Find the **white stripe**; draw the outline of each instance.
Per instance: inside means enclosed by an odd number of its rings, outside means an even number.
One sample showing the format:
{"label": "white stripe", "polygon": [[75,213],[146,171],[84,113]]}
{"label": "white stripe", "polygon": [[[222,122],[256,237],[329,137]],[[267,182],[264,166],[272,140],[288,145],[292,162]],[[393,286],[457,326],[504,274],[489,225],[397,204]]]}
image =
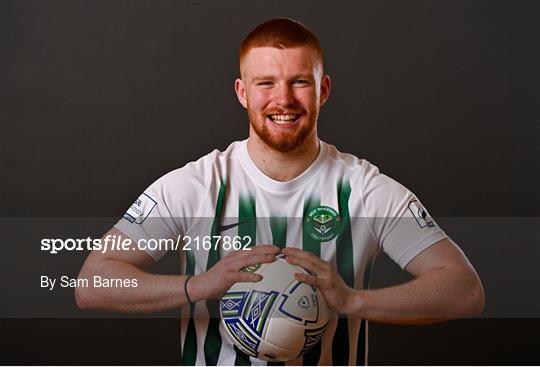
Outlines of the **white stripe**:
{"label": "white stripe", "polygon": [[226,333],[222,322],[220,322],[219,328],[222,339],[222,344],[220,354],[216,365],[227,365],[231,366],[234,365],[235,361],[236,354],[228,337]]}

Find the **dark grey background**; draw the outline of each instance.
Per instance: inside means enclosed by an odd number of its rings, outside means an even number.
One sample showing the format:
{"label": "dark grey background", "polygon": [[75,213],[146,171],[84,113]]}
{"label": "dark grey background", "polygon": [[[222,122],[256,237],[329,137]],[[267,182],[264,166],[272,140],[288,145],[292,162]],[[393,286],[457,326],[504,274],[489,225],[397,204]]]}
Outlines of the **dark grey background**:
{"label": "dark grey background", "polygon": [[[232,90],[237,73],[237,47],[245,34],[264,19],[286,15],[304,22],[319,36],[325,51],[325,66],[333,81],[332,96],[320,114],[319,135],[324,140],[373,163],[418,194],[434,216],[450,218],[448,232],[463,248],[483,278],[488,298],[486,314],[529,319],[475,319],[430,326],[372,325],[370,343],[372,364],[502,364],[539,363],[537,314],[539,302],[540,251],[537,218],[540,214],[539,93],[539,3],[534,1],[354,2],[177,2],[159,1],[67,2],[20,1],[0,3],[0,211],[2,217],[118,217],[143,189],[161,175],[215,149],[225,149],[229,142],[247,137],[247,119]],[[172,319],[130,320],[2,319],[2,363],[178,363],[178,322]],[[34,241],[7,242],[5,236],[1,244],[5,261],[2,289],[14,276],[12,267],[29,268],[44,257],[27,256]],[[376,264],[374,286],[384,286],[408,278],[382,256]],[[27,298],[24,304],[39,307],[42,298]],[[77,256],[68,265],[77,270],[84,256]],[[21,238],[31,238],[39,229],[29,227]],[[66,260],[43,259],[42,267]],[[14,302],[10,292],[1,302]],[[13,294],[24,294],[25,285]]]}

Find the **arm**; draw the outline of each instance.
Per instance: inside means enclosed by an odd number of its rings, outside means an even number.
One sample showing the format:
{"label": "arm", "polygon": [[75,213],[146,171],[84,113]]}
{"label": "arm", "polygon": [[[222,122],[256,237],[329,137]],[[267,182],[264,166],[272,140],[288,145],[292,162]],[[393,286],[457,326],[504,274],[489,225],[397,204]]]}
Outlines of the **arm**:
{"label": "arm", "polygon": [[[88,279],[89,287],[75,289],[76,304],[82,309],[96,309],[120,312],[152,312],[176,308],[188,303],[183,287],[187,276],[159,275],[151,274],[143,270],[153,264],[154,260],[143,250],[137,249],[125,251],[114,250],[103,253],[99,251],[92,251],[84,263],[79,275],[79,279]],[[107,278],[137,279],[137,287],[94,288],[92,280],[95,275]],[[113,228],[103,236],[113,235],[120,236],[124,238],[128,237],[117,229]]]}
{"label": "arm", "polygon": [[[77,305],[82,309],[96,309],[128,313],[133,312],[140,312],[147,313],[178,308],[189,303],[184,291],[184,284],[188,276],[182,275],[158,275],[149,273],[144,270],[155,262],[144,250],[137,249],[125,251],[115,250],[104,253],[97,251],[92,251],[86,260],[78,277],[88,279],[90,286],[86,288],[75,288],[75,294]],[[250,251],[239,251],[230,254],[222,259],[207,272],[194,276],[188,283],[188,294],[193,302],[205,299],[213,299],[218,297],[237,281],[261,281],[261,275],[241,272],[240,269],[253,264],[273,261],[275,253],[280,249],[274,246],[258,246]],[[97,275],[106,278],[137,279],[137,287],[130,287],[98,288],[92,287],[92,278]],[[127,236],[114,227],[106,235],[115,235],[126,239]]]}
{"label": "arm", "polygon": [[473,316],[482,313],[484,306],[484,291],[479,278],[474,269],[460,249],[450,239],[444,239],[426,249],[410,262],[404,269],[416,278],[408,283],[392,287],[376,290],[363,290],[354,292],[349,312],[364,318],[381,322],[396,323],[412,323],[416,324],[436,322],[451,319]]}
{"label": "arm", "polygon": [[484,292],[480,281],[475,271],[459,248],[450,239],[444,239],[426,249],[408,264],[405,269],[416,278],[408,283],[387,288],[374,290],[354,290],[348,287],[334,270],[330,268],[329,264],[313,256],[300,255],[295,251],[287,250],[289,262],[303,267],[316,275],[296,274],[297,279],[316,286],[321,289],[330,308],[337,312],[356,316],[364,319],[390,323],[409,324],[431,323],[451,319],[472,316],[482,312],[484,305]]}

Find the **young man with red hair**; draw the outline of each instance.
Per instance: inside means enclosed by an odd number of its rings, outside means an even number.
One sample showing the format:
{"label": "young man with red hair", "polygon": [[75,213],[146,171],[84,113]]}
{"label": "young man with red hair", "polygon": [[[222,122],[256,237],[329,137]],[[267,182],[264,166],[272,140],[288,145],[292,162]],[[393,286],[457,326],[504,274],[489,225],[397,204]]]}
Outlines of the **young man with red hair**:
{"label": "young man with red hair", "polygon": [[[235,349],[219,327],[219,319],[214,316],[218,298],[237,281],[258,282],[261,275],[240,271],[247,266],[274,261],[274,256],[281,251],[289,262],[309,270],[311,275],[296,274],[297,280],[319,287],[330,309],[341,316],[331,320],[319,346],[290,364],[362,364],[367,362],[367,320],[394,323],[426,323],[478,314],[483,310],[484,293],[478,276],[456,244],[440,229],[414,194],[366,161],[340,151],[317,138],[317,121],[320,108],[329,98],[331,83],[323,68],[323,53],[318,40],[305,26],[293,20],[280,18],[265,22],[251,32],[240,46],[240,77],[234,82],[238,100],[247,111],[250,125],[248,140],[233,143],[223,152],[216,151],[160,178],[147,189],[108,234],[130,238],[134,241],[156,238],[175,239],[179,234],[187,238],[220,234],[237,235],[250,241],[251,251],[230,251],[194,248],[181,252],[182,276],[152,275],[144,270],[166,252],[148,250],[92,252],[84,265],[79,277],[100,276],[137,279],[138,288],[100,289],[76,289],[79,307],[126,312],[151,312],[182,307],[182,364],[262,364],[266,362]],[[382,250],[415,278],[411,282],[383,289],[368,290],[369,274],[374,258]],[[315,212],[337,219],[323,231],[312,224]],[[195,218],[210,218],[196,223]]]}

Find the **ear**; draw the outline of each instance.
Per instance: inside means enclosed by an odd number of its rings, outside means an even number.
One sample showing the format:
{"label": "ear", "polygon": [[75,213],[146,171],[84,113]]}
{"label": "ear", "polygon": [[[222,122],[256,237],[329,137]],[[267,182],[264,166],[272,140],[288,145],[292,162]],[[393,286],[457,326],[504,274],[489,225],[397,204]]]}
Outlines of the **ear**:
{"label": "ear", "polygon": [[235,80],[235,91],[238,99],[241,105],[246,109],[247,109],[247,102],[245,86],[243,81],[240,77]]}
{"label": "ear", "polygon": [[321,107],[326,102],[329,97],[331,86],[331,81],[329,76],[325,74],[322,78],[321,83],[320,105]]}

